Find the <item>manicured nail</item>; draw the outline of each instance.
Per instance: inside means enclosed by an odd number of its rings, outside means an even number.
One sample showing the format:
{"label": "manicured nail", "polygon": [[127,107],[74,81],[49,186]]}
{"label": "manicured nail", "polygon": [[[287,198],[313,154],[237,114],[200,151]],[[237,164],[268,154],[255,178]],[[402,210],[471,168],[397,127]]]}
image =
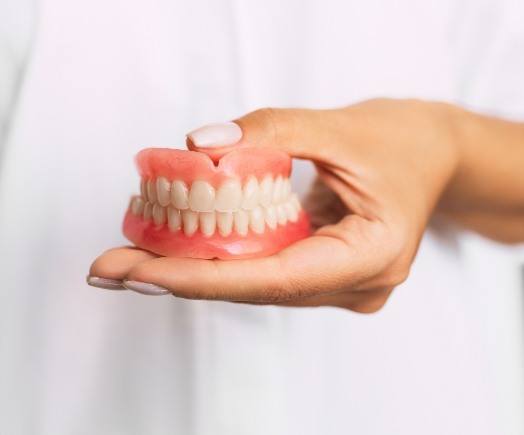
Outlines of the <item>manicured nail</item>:
{"label": "manicured nail", "polygon": [[222,123],[210,124],[189,132],[187,136],[193,143],[197,147],[217,147],[235,144],[242,138],[242,130],[235,122],[226,122]]}
{"label": "manicured nail", "polygon": [[171,292],[167,289],[150,283],[146,283],[137,281],[124,280],[123,284],[127,289],[146,295],[151,295],[156,296],[170,294]]}
{"label": "manicured nail", "polygon": [[123,286],[122,280],[117,280],[92,276],[87,276],[86,280],[88,285],[99,288],[111,290],[123,290],[127,289]]}

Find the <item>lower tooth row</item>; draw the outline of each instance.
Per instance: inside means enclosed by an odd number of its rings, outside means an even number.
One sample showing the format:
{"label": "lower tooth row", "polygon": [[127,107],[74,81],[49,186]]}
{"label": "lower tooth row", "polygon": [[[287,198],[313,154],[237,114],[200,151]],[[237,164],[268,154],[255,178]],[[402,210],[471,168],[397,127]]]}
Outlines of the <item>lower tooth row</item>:
{"label": "lower tooth row", "polygon": [[273,230],[279,225],[285,225],[288,221],[297,222],[300,209],[300,204],[295,194],[287,202],[277,206],[263,207],[259,206],[249,211],[241,210],[234,212],[196,212],[189,210],[180,210],[171,206],[163,207],[156,203],[145,202],[142,197],[137,196],[132,199],[130,207],[133,215],[141,215],[144,220],[152,220],[158,226],[168,225],[171,231],[183,230],[184,234],[190,236],[200,229],[204,236],[211,236],[217,231],[223,237],[229,236],[233,231],[242,236],[246,236],[249,230],[258,234],[263,234],[266,226]]}

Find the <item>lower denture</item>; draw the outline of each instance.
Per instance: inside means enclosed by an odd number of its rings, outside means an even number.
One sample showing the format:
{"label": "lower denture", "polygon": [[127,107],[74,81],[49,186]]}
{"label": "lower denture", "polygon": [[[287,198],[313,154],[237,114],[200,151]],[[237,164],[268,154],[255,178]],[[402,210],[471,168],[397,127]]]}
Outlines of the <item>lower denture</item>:
{"label": "lower denture", "polygon": [[241,148],[223,156],[216,167],[207,155],[198,152],[163,149],[146,149],[137,154],[137,162],[142,179],[140,186],[140,195],[133,197],[124,221],[124,235],[138,246],[161,255],[213,259],[211,258],[230,259],[271,255],[296,241],[309,235],[309,222],[306,214],[301,208],[297,195],[291,192],[289,177],[291,170],[291,158],[282,152],[253,148]]}

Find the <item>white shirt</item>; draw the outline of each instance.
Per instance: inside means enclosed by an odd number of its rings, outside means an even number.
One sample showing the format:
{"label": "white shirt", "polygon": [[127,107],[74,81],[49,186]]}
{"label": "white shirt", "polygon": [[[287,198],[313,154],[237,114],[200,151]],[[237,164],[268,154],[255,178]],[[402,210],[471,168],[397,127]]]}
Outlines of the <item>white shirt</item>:
{"label": "white shirt", "polygon": [[[14,61],[3,44],[0,61],[10,68],[1,87],[4,120],[10,119],[0,157],[0,433],[51,435],[274,434],[328,435],[437,434],[523,434],[524,380],[523,304],[520,265],[523,250],[504,246],[449,228],[428,231],[408,281],[397,289],[382,312],[369,317],[334,308],[302,309],[248,306],[97,290],[83,283],[91,260],[107,247],[126,244],[119,227],[130,195],[139,189],[132,157],[143,146],[183,147],[184,133],[207,122],[228,120],[261,106],[335,107],[375,96],[406,97],[446,100],[518,119],[524,118],[524,8],[521,1],[475,0],[424,2],[414,0],[280,1],[201,0],[109,1],[42,0],[35,9],[29,0],[9,0],[9,14],[0,14],[0,24],[22,13],[26,20],[14,30],[5,24],[2,42],[14,36],[17,54],[27,54],[24,74],[20,55]],[[312,167],[300,162],[295,166],[296,186],[304,191]],[[27,38],[33,30],[35,36],[28,52]],[[22,78],[19,95],[12,83]]]}

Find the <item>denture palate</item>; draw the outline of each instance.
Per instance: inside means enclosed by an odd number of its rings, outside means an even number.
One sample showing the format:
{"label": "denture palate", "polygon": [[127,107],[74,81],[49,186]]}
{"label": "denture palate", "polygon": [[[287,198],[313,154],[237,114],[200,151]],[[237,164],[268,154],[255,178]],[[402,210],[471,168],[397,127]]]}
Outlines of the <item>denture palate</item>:
{"label": "denture palate", "polygon": [[262,180],[250,176],[242,185],[238,179],[230,178],[222,182],[218,188],[203,180],[194,180],[190,186],[180,180],[169,180],[164,177],[154,179],[142,180],[140,187],[141,195],[133,197],[131,204],[131,212],[135,215],[141,215],[144,220],[151,220],[158,227],[166,225],[173,232],[181,230],[189,237],[199,230],[205,236],[211,237],[216,232],[226,238],[233,232],[245,237],[249,231],[262,235],[267,228],[273,230],[288,223],[297,221],[300,209],[300,204],[296,194],[292,193],[289,179],[281,176],[266,175]]}

